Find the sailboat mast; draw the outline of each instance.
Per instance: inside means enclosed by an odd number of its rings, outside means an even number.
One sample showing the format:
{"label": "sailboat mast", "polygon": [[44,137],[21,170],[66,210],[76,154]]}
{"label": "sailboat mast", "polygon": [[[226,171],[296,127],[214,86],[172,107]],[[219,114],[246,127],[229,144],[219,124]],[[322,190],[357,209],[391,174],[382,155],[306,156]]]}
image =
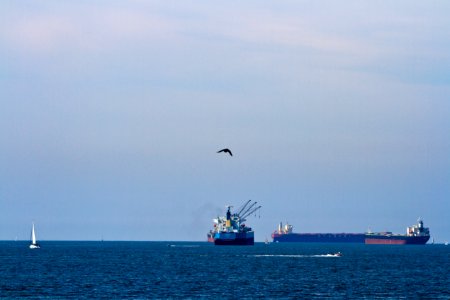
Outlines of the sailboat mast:
{"label": "sailboat mast", "polygon": [[34,227],[34,222],[32,225],[32,235],[31,233],[32,237],[32,244],[36,244],[36,239]]}

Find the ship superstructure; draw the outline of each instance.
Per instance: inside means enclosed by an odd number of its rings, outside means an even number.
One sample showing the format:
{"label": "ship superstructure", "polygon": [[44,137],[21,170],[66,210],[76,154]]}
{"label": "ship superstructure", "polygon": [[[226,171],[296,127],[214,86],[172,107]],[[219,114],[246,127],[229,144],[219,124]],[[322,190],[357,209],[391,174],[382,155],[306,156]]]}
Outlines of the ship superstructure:
{"label": "ship superstructure", "polygon": [[249,200],[237,211],[239,212],[233,214],[231,210],[232,206],[227,206],[226,216],[218,217],[213,219],[214,227],[207,235],[209,242],[214,242],[215,245],[254,245],[254,232],[251,227],[247,227],[245,224],[246,218],[253,214],[261,208],[261,206],[256,206],[257,202],[250,203],[253,201]]}

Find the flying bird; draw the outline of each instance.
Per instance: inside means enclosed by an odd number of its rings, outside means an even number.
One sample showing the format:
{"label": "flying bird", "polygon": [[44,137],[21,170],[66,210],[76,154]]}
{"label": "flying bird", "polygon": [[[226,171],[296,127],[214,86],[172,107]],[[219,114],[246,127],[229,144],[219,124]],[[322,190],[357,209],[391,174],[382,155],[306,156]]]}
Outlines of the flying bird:
{"label": "flying bird", "polygon": [[231,156],[233,156],[232,152],[227,148],[226,148],[224,149],[223,149],[217,152],[217,153],[221,153],[222,152],[227,153]]}

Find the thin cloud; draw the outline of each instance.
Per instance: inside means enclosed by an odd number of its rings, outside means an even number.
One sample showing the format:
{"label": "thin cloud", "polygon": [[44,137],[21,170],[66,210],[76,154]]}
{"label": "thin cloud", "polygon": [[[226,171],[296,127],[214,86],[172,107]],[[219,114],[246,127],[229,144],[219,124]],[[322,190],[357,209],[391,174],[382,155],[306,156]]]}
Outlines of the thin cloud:
{"label": "thin cloud", "polygon": [[120,45],[125,42],[132,42],[159,39],[168,39],[177,30],[170,21],[157,16],[133,10],[105,9],[107,10],[79,11],[75,13],[65,12],[56,16],[48,14],[38,14],[25,18],[10,18],[7,25],[0,32],[0,39],[6,47],[31,53],[53,52],[70,48],[90,51]]}

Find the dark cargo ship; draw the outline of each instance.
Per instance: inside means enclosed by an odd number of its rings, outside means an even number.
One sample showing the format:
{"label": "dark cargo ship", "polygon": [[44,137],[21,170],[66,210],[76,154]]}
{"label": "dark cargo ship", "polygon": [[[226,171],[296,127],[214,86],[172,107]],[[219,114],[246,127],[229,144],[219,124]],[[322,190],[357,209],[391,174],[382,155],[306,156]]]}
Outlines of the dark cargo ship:
{"label": "dark cargo ship", "polygon": [[383,232],[373,233],[369,232],[365,233],[293,233],[293,226],[289,224],[283,226],[281,222],[278,227],[278,230],[271,234],[274,242],[288,242],[311,243],[354,243],[377,244],[424,244],[429,240],[430,236],[428,228],[423,227],[423,221],[419,219],[417,224],[407,228],[407,232],[405,235],[397,234],[393,234],[390,232]]}
{"label": "dark cargo ship", "polygon": [[406,234],[393,234],[392,232],[388,232],[366,233],[365,238],[365,244],[396,244],[398,245],[409,244],[423,245],[429,240],[430,236],[429,228],[425,228],[423,225],[423,220],[419,219],[417,224],[407,227]]}
{"label": "dark cargo ship", "polygon": [[231,213],[231,206],[227,206],[226,217],[219,217],[213,220],[214,222],[214,227],[207,235],[208,242],[214,242],[215,245],[254,245],[254,231],[245,225],[246,218],[261,208],[261,206],[256,207],[257,201],[250,205],[251,200],[249,200],[240,208],[238,213]]}
{"label": "dark cargo ship", "polygon": [[293,233],[293,226],[289,224],[283,225],[281,222],[278,227],[278,230],[272,233],[273,242],[288,242],[311,243],[365,243],[365,233]]}

